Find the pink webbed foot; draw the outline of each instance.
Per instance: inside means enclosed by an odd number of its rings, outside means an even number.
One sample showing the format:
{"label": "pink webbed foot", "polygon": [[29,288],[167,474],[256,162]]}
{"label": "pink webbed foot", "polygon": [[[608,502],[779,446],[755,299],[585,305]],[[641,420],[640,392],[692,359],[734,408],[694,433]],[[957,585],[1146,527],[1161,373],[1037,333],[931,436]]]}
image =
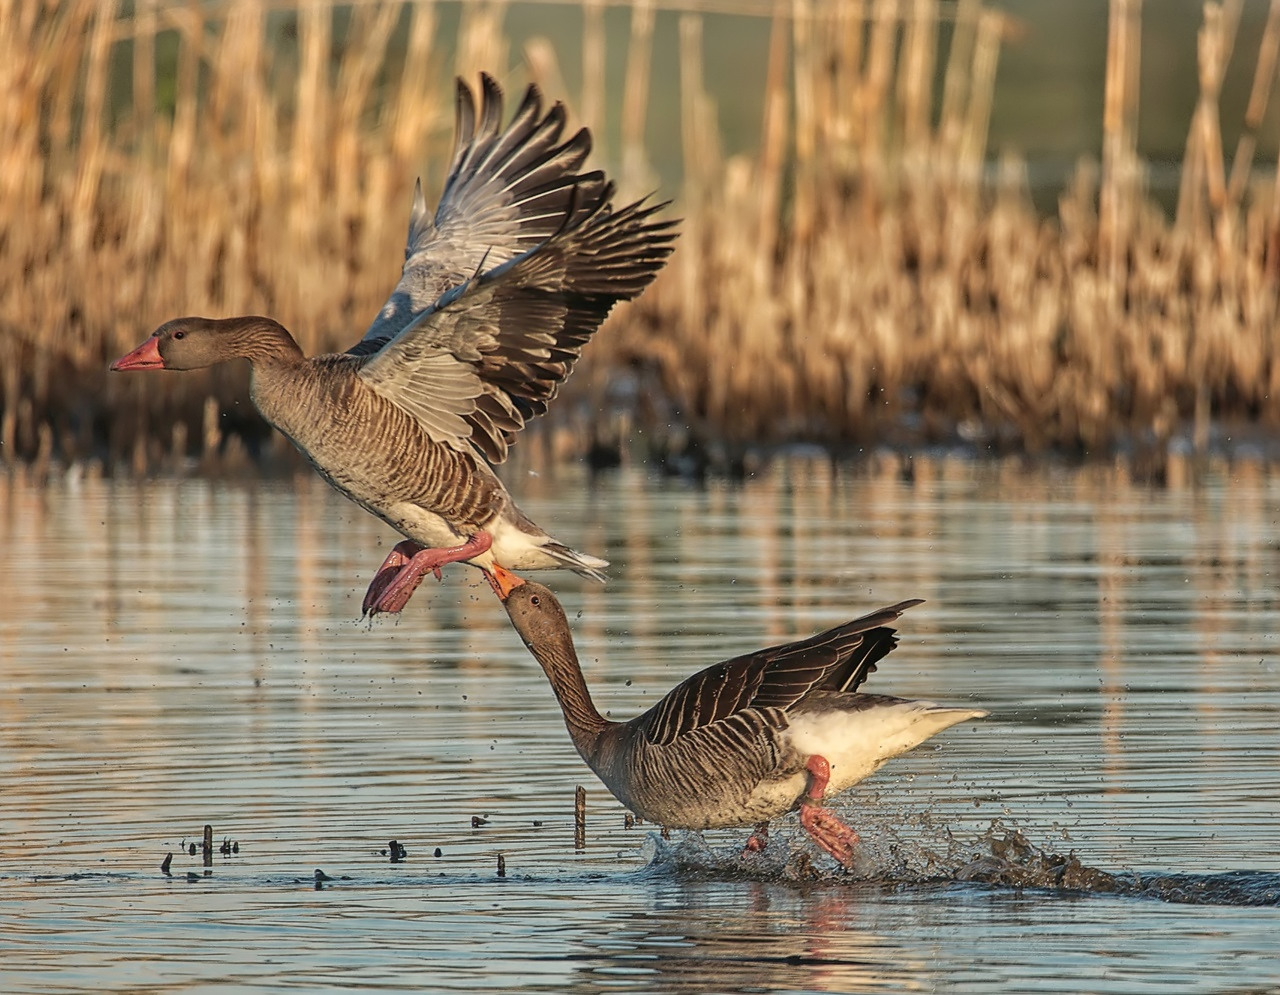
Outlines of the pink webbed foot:
{"label": "pink webbed foot", "polygon": [[847,869],[852,866],[854,848],[859,840],[858,834],[824,807],[808,802],[802,802],[800,808],[800,820],[802,826],[820,847],[830,854],[835,860]]}
{"label": "pink webbed foot", "polygon": [[752,833],[745,843],[743,850],[743,855],[764,851],[767,846],[769,832],[769,823],[766,821],[756,824]]}
{"label": "pink webbed foot", "polygon": [[852,865],[854,848],[859,840],[858,834],[821,804],[830,775],[830,766],[826,758],[819,755],[812,755],[806,767],[811,777],[809,790],[801,800],[799,810],[801,825],[816,843],[847,869]]}
{"label": "pink webbed foot", "polygon": [[413,556],[425,548],[412,540],[404,540],[397,544],[387,556],[375,575],[367,590],[362,603],[362,616],[367,616],[371,614],[383,594],[404,566],[409,563]]}
{"label": "pink webbed foot", "polygon": [[400,542],[387,557],[366,594],[363,605],[364,614],[371,617],[380,613],[401,611],[429,571],[440,579],[440,566],[471,559],[487,551],[492,546],[492,537],[486,532],[478,531],[460,546],[440,549],[427,549],[411,541]]}

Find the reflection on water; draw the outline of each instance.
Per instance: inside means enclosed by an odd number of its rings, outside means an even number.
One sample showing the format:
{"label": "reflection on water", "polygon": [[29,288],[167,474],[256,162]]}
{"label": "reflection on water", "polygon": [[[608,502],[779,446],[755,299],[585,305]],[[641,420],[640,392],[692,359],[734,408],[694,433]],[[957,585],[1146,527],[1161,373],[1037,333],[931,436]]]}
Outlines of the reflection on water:
{"label": "reflection on water", "polygon": [[[512,480],[524,509],[570,544],[614,561],[607,587],[554,574],[600,705],[622,718],[645,707],[688,672],[737,652],[801,635],[904,597],[928,599],[899,623],[903,643],[872,679],[871,690],[985,706],[993,716],[949,731],[845,796],[840,808],[865,839],[853,880],[838,878],[787,822],[756,869],[724,871],[744,834],[710,832],[686,862],[648,861],[650,827],[624,828],[623,813],[576,759],[543,679],[475,570],[456,567],[421,589],[399,621],[358,622],[363,589],[394,536],[311,477],[276,485],[68,480],[43,491],[0,477],[0,918],[0,990],[60,991],[96,987],[419,987],[433,990],[838,991],[894,989],[1121,991],[1156,983],[1191,991],[1274,984],[1274,908],[1186,906],[1110,893],[1077,900],[997,874],[960,873],[991,852],[991,822],[1120,881],[1218,882],[1262,898],[1275,886],[1280,768],[1277,584],[1280,478],[1253,463],[1214,468],[1198,483],[1151,491],[1112,468],[1034,470],[941,459],[852,471],[798,458],[740,486],[683,487],[624,472],[591,482],[569,471]],[[183,849],[206,825],[241,848],[204,866]],[[588,787],[588,849],[573,851],[573,791]],[[392,865],[385,852],[391,838],[407,846],[408,860]]]}

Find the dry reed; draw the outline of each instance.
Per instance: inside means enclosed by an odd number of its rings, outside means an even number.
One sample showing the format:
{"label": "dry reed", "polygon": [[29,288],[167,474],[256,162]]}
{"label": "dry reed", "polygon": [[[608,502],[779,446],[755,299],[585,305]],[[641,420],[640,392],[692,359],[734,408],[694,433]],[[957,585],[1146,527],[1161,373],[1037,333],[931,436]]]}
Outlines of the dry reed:
{"label": "dry reed", "polygon": [[[1011,159],[1000,162],[994,184],[979,183],[1003,17],[972,2],[959,4],[938,108],[917,76],[932,72],[936,5],[898,0],[866,0],[849,30],[849,5],[821,6],[796,0],[774,31],[791,30],[792,81],[771,72],[759,155],[715,166],[712,180],[686,152],[692,182],[686,231],[671,274],[641,303],[654,317],[624,326],[612,339],[611,363],[646,369],[678,403],[696,438],[742,447],[764,440],[813,439],[834,443],[968,439],[989,448],[1099,450],[1125,439],[1159,452],[1190,422],[1196,448],[1207,446],[1209,419],[1239,419],[1273,427],[1280,418],[1274,326],[1277,303],[1277,206],[1271,190],[1248,191],[1245,173],[1226,183],[1217,100],[1240,4],[1207,5],[1200,41],[1202,97],[1190,133],[1180,209],[1172,225],[1147,197],[1136,149],[1139,7],[1136,0],[1112,0],[1102,172],[1086,163],[1062,198],[1057,222],[1039,220],[1032,208],[1023,165]],[[1263,39],[1246,126],[1256,129],[1273,81],[1280,16],[1274,3]],[[781,105],[792,107],[791,188],[774,147]],[[684,77],[686,134],[705,132],[695,69]]]}
{"label": "dry reed", "polygon": [[[209,453],[241,434],[262,437],[254,414],[242,410],[243,372],[219,370],[185,379],[154,378],[145,385],[103,375],[103,363],[158,322],[178,313],[268,313],[284,321],[308,351],[332,347],[358,334],[385,296],[401,253],[412,185],[420,163],[444,158],[452,124],[451,88],[439,85],[427,68],[438,57],[431,4],[357,5],[345,13],[341,43],[334,37],[335,11],[312,3],[281,14],[251,0],[229,0],[209,19],[199,8],[139,2],[135,16],[123,19],[115,5],[75,1],[51,7],[33,0],[0,1],[0,63],[9,68],[0,100],[0,144],[5,187],[0,229],[0,361],[5,371],[0,419],[0,457],[38,459],[43,446],[67,460],[129,457],[137,470],[167,463],[177,449]],[[463,27],[478,61],[495,58],[478,15]],[[160,93],[167,59],[173,59],[172,93]],[[117,59],[132,59],[131,75],[110,72]],[[398,27],[403,43],[388,44]]]}
{"label": "dry reed", "polygon": [[[618,407],[620,419],[588,418],[597,442],[623,446],[636,424],[735,447],[797,438],[830,442],[969,440],[1003,447],[1100,449],[1128,436],[1162,446],[1190,419],[1203,446],[1211,418],[1276,423],[1280,369],[1272,342],[1280,267],[1280,194],[1250,181],[1256,135],[1273,83],[1280,36],[1280,0],[1272,2],[1241,142],[1227,175],[1217,97],[1234,46],[1240,0],[1207,4],[1200,40],[1200,100],[1189,130],[1178,210],[1172,223],[1147,199],[1136,144],[1139,2],[1112,0],[1102,168],[1082,164],[1053,221],[1036,217],[1020,162],[1008,158],[986,182],[987,129],[1006,18],[977,0],[781,0],[754,8],[773,17],[758,152],[725,160],[702,72],[702,2],[687,0],[679,22],[684,228],[679,250],[657,284],[597,339],[573,388],[595,407]],[[343,346],[360,332],[387,293],[400,256],[410,190],[422,163],[442,164],[453,124],[448,72],[503,71],[510,58],[499,2],[465,3],[457,38],[441,41],[433,3],[163,5],[140,0],[127,16],[115,3],[0,0],[0,460],[51,463],[95,460],[136,469],[240,466],[256,453],[286,451],[247,408],[240,369],[174,377],[106,378],[103,366],[153,325],[178,313],[270,313],[293,330],[307,352]],[[644,141],[655,14],[670,3],[632,0],[617,169],[625,194],[644,192],[654,184]],[[602,0],[584,0],[581,120],[600,125],[605,61]],[[554,49],[539,40],[526,47],[527,74],[564,93]],[[625,377],[639,385],[638,400],[617,401]]]}

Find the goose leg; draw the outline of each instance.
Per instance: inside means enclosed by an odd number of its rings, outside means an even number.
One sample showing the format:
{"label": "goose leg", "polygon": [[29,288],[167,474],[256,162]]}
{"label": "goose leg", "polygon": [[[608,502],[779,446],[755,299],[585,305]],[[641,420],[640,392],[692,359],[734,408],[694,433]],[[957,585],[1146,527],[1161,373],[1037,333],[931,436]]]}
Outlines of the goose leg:
{"label": "goose leg", "polygon": [[743,854],[754,852],[763,852],[767,846],[768,840],[769,821],[765,821],[756,824],[752,833],[744,845]]}
{"label": "goose leg", "polygon": [[382,563],[370,584],[364,597],[362,605],[362,616],[370,615],[384,592],[404,566],[409,563],[413,556],[425,548],[412,540],[403,540],[396,545]]}
{"label": "goose leg", "polygon": [[806,766],[811,778],[808,792],[800,800],[800,820],[802,826],[815,842],[847,869],[852,864],[853,850],[859,839],[858,834],[821,804],[830,776],[830,765],[826,758],[816,754],[811,756]]}
{"label": "goose leg", "polygon": [[492,538],[488,532],[478,531],[460,546],[447,548],[424,548],[414,542],[401,542],[388,556],[366,595],[364,602],[364,613],[369,616],[384,612],[400,612],[429,571],[440,577],[440,567],[447,564],[471,559],[487,551],[492,546]]}

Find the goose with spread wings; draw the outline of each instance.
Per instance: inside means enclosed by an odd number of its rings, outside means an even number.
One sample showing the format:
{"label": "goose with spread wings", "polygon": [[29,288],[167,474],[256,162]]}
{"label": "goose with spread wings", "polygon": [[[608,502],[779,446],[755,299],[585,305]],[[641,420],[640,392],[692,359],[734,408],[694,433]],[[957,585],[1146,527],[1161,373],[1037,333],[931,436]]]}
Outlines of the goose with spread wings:
{"label": "goose with spread wings", "polygon": [[485,575],[504,604],[516,630],[549,679],[578,754],[622,804],[641,817],[669,828],[695,829],[755,825],[746,849],[759,850],[767,843],[768,822],[798,808],[801,826],[820,846],[847,868],[859,836],[823,803],[876,771],[881,765],[956,723],[986,715],[983,710],[860,692],[858,688],[898,642],[891,624],[920,600],[895,604],[800,641],[749,653],[712,666],[683,681],[648,710],[624,723],[600,715],[586,685],[563,608],[547,587],[497,569]]}
{"label": "goose with spread wings", "polygon": [[306,357],[285,327],[267,317],[177,318],[162,325],[138,347],[112,364],[111,370],[192,370],[239,358],[249,361],[251,398],[265,419],[286,435],[330,484],[404,535],[378,571],[364,599],[364,614],[400,611],[426,574],[454,561],[513,570],[565,568],[601,581],[606,561],[568,548],[522,513],[494,471],[527,421],[546,411],[590,338],[616,303],[634,298],[652,281],[672,250],[676,223],[656,216],[662,207],[642,200],[614,209],[613,186],[600,171],[580,172],[591,145],[585,128],[562,141],[566,113],[558,102],[543,114],[540,92],[532,85],[508,126],[502,128],[502,89],[484,75],[478,109],[470,87],[458,81],[456,146],[438,209],[430,217],[419,187],[415,192],[402,279],[362,339],[346,353]]}

